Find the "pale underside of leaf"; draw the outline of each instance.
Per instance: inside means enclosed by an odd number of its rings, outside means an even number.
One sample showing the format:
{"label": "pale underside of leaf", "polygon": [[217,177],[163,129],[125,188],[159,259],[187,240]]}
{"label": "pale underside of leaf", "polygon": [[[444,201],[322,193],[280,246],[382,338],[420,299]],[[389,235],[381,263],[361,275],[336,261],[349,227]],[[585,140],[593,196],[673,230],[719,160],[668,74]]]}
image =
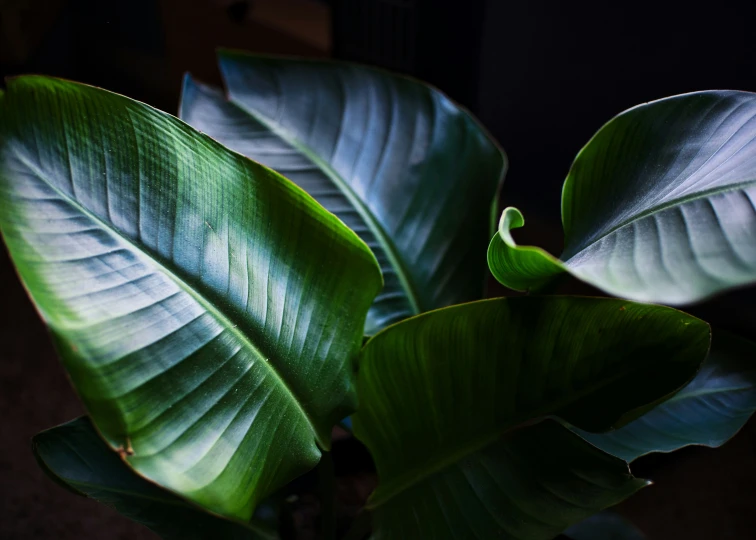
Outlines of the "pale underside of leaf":
{"label": "pale underside of leaf", "polygon": [[756,185],[751,182],[747,187],[710,193],[651,213],[624,225],[598,240],[565,262],[565,266],[579,278],[599,286],[609,293],[638,300],[679,305],[701,300],[727,289],[748,284],[756,273]]}
{"label": "pale underside of leaf", "polygon": [[[756,277],[756,99],[746,92],[706,92],[670,98],[628,110],[603,127],[579,154],[566,181],[563,196],[563,217],[567,242],[561,263],[550,265],[546,253],[539,264],[522,271],[517,262],[525,257],[536,257],[506,239],[510,229],[500,229],[501,242],[491,242],[503,264],[492,270],[505,285],[511,283],[521,289],[546,281],[559,266],[583,280],[610,293],[635,300],[681,305],[698,301],[728,289],[752,283]],[[516,262],[506,265],[507,257]]]}
{"label": "pale underside of leaf", "polygon": [[618,430],[600,434],[593,434],[575,430],[582,437],[603,450],[627,461],[632,461],[643,455],[654,452],[671,452],[690,445],[720,446],[736,434],[748,420],[756,409],[756,344],[722,332],[715,334],[711,353],[701,370],[687,386],[649,412]]}

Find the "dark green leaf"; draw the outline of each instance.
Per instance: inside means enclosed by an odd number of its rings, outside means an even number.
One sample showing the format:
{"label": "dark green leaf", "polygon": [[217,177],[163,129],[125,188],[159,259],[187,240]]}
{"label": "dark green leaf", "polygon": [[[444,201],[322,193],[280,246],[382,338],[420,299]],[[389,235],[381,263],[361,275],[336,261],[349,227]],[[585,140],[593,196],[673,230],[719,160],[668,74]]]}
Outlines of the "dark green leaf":
{"label": "dark green leaf", "polygon": [[572,540],[644,540],[644,535],[631,524],[621,516],[613,512],[605,511],[594,515],[579,523],[569,528],[564,534]]}
{"label": "dark green leaf", "polygon": [[186,121],[231,148],[269,166],[298,184],[361,236],[376,254],[386,283],[370,311],[365,331],[369,334],[412,314],[483,297],[485,266],[485,243],[478,239],[490,237],[496,194],[506,166],[504,155],[476,121],[437,90],[411,79],[366,67],[334,62],[260,57],[221,50],[218,62],[228,90],[228,103],[220,92],[185,78],[180,115]]}
{"label": "dark green leaf", "polygon": [[[231,522],[222,518],[210,515],[140,477],[117,456],[97,434],[88,418],[84,417],[40,433],[34,437],[33,443],[35,456],[44,470],[57,482],[80,494],[94,499],[115,509],[127,517],[148,527],[165,539],[205,539],[210,538],[244,540],[276,538],[275,530],[256,520],[246,525]],[[274,515],[274,511],[266,507],[258,510],[265,510]]]}
{"label": "dark green leaf", "polygon": [[554,421],[547,420],[531,427],[515,431],[439,470],[422,481],[377,504],[374,510],[374,539],[444,539],[493,538],[525,540],[550,540],[569,524],[581,520],[595,511],[623,500],[647,485],[646,481],[633,478],[625,463],[595,449]]}
{"label": "dark green leaf", "polygon": [[556,273],[565,271],[611,294],[636,300],[679,305],[694,302],[728,289],[756,282],[756,94],[728,91],[710,91],[672,97],[631,108],[606,124],[577,156],[563,188],[562,211],[566,245],[560,261],[537,248],[516,246],[509,230],[522,225],[518,210],[509,208],[501,218],[499,231],[489,246],[489,261],[492,272],[502,284],[518,290],[536,289]]}
{"label": "dark green leaf", "polygon": [[716,333],[712,343],[712,350],[698,375],[685,387],[669,399],[638,419],[615,431],[599,434],[588,433],[576,430],[582,437],[607,452],[628,461],[652,452],[670,452],[686,446],[696,444],[716,447],[723,444],[736,434],[756,410],[756,344],[725,333]]}
{"label": "dark green leaf", "polygon": [[377,538],[472,538],[550,539],[571,524],[630,495],[645,483],[630,476],[626,464],[595,449],[552,422],[529,425],[546,416],[559,416],[594,432],[627,422],[687,382],[694,375],[709,350],[709,325],[670,308],[604,299],[556,297],[531,297],[483,301],[439,310],[398,323],[375,336],[363,349],[358,380],[360,407],[354,419],[354,433],[369,447],[378,468],[379,486],[370,499]]}
{"label": "dark green leaf", "polygon": [[34,76],[12,79],[0,101],[0,228],[18,272],[50,330],[64,363],[100,434],[139,474],[219,514],[248,520],[257,501],[318,463],[321,448],[329,448],[331,426],[352,411],[356,402],[353,373],[367,311],[380,286],[379,268],[367,247],[357,236],[301,190],[277,174],[229,150],[175,118],[118,95],[75,83]]}

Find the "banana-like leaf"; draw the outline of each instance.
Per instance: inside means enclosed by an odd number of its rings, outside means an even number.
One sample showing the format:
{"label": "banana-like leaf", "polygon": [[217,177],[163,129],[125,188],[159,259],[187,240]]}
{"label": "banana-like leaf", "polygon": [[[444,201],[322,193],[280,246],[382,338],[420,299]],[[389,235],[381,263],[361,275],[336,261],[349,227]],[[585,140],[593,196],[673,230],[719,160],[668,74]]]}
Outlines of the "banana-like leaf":
{"label": "banana-like leaf", "polygon": [[482,297],[485,279],[485,241],[493,231],[496,194],[506,167],[505,155],[474,119],[437,90],[414,80],[371,68],[337,62],[271,58],[221,50],[218,58],[228,93],[228,102],[220,92],[186,77],[180,107],[181,118],[231,148],[272,168],[298,184],[363,238],[377,256],[386,283],[369,312],[365,333],[372,334],[389,324],[421,312]]}
{"label": "banana-like leaf", "polygon": [[572,540],[644,540],[645,536],[631,523],[618,514],[610,511],[605,511],[594,515],[566,530],[564,534]]}
{"label": "banana-like leaf", "polygon": [[711,352],[697,376],[686,386],[669,399],[638,419],[615,431],[597,434],[576,430],[579,435],[601,449],[626,461],[632,461],[643,455],[654,452],[671,452],[689,445],[721,446],[736,434],[756,410],[756,344],[729,334],[716,332],[713,339]]}
{"label": "banana-like leaf", "polygon": [[547,416],[561,417],[582,428],[597,432],[630,420],[686,383],[695,373],[709,350],[709,325],[671,308],[604,299],[557,297],[528,297],[482,301],[438,310],[399,323],[374,336],[363,349],[358,379],[360,407],[353,419],[354,433],[367,445],[376,463],[380,484],[367,503],[374,513],[375,538],[489,538],[549,540],[569,525],[618,502],[646,484],[630,476],[627,464],[589,445],[552,420],[530,425]]}
{"label": "banana-like leaf", "polygon": [[381,285],[379,268],[368,248],[358,237],[299,188],[276,173],[229,150],[175,118],[137,102],[100,89],[49,78],[30,76],[10,80],[0,103],[0,229],[23,282],[49,328],[70,377],[100,434],[139,474],[218,514],[248,520],[257,501],[318,463],[321,449],[329,448],[331,426],[355,408],[354,369],[367,310]]}
{"label": "banana-like leaf", "polygon": [[[53,480],[76,493],[96,500],[116,510],[127,517],[151,529],[165,539],[204,539],[211,538],[237,540],[259,540],[276,538],[275,526],[268,525],[262,518],[243,525],[214,516],[190,504],[140,477],[121,460],[98,435],[88,418],[83,417],[40,433],[33,438],[34,454],[43,469]],[[271,510],[271,515],[275,515],[274,510],[264,507],[257,510]]]}
{"label": "banana-like leaf", "polygon": [[540,249],[516,245],[509,230],[523,225],[522,214],[510,207],[502,215],[499,230],[489,245],[489,266],[500,283],[518,290],[535,290],[556,274],[566,271],[610,294],[635,300],[677,305],[692,303],[728,289],[756,282],[756,94],[732,91],[710,91],[671,97],[632,108],[607,123],[579,153],[564,184],[562,208],[566,247],[559,260]]}

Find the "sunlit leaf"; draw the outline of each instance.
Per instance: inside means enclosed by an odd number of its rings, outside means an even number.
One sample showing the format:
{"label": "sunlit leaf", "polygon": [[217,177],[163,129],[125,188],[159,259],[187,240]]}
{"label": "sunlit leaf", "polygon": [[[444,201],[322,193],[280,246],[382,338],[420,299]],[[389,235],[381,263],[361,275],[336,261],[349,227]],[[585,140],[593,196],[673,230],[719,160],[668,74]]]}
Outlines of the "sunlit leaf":
{"label": "sunlit leaf", "polygon": [[138,102],[96,88],[49,78],[31,76],[12,79],[0,101],[0,229],[22,280],[49,329],[69,375],[101,435],[139,474],[217,513],[247,520],[260,499],[316,464],[322,448],[329,448],[331,426],[354,410],[356,402],[353,374],[367,310],[381,285],[379,269],[366,244],[295,185],[270,170],[232,152],[177,119]]}

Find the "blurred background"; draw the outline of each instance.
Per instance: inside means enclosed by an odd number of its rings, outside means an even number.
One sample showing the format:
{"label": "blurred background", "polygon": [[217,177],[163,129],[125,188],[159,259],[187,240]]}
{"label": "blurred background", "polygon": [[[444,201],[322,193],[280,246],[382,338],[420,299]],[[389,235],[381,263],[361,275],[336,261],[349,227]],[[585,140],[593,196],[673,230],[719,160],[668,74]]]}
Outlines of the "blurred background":
{"label": "blurred background", "polygon": [[[345,59],[384,67],[429,81],[474,112],[504,147],[511,164],[502,193],[502,204],[519,206],[528,223],[516,236],[520,242],[538,244],[557,254],[561,251],[560,199],[562,182],[574,156],[602,124],[626,108],[665,96],[704,89],[756,90],[756,2],[722,0],[699,9],[694,2],[513,2],[504,0],[127,0],[0,0],[0,76],[41,72],[107,88],[176,114],[182,74],[188,70],[204,82],[221,85],[213,51],[219,46],[264,53]],[[155,536],[98,503],[71,495],[42,475],[30,451],[30,439],[36,432],[83,414],[45,333],[2,248],[0,252],[0,336],[3,352],[0,364],[0,538],[84,538],[141,539]],[[756,526],[756,422],[752,422],[722,449],[689,448],[672,455],[649,456],[636,462],[634,471],[656,483],[618,508],[652,539],[753,539]],[[756,339],[756,288],[725,295],[687,310],[722,328]],[[567,282],[564,291],[593,294],[586,286]]]}

